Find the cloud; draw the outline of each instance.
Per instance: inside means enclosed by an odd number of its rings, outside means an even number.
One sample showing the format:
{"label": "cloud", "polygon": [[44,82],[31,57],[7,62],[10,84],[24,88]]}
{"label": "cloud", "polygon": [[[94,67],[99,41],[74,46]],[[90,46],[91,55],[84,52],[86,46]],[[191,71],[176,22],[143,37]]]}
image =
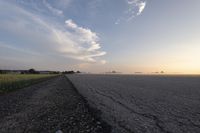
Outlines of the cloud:
{"label": "cloud", "polygon": [[87,28],[80,27],[71,20],[66,20],[65,22],[68,28],[71,28],[74,32],[76,36],[76,38],[80,38],[78,39],[79,43],[82,43],[86,45],[87,44],[89,46],[87,50],[88,51],[93,52],[91,51],[95,51],[101,48],[99,42],[98,44],[99,38],[96,34],[96,33],[91,31],[90,29],[85,29]]}
{"label": "cloud", "polygon": [[66,20],[65,22],[67,25],[69,27],[73,29],[77,29],[78,27],[71,19],[70,20]]}
{"label": "cloud", "polygon": [[71,29],[73,34],[72,40],[77,44],[80,44],[79,49],[82,54],[83,54],[82,57],[78,57],[78,59],[87,60],[92,62],[96,62],[93,58],[95,57],[102,56],[106,54],[106,52],[102,51],[97,51],[101,48],[99,42],[98,44],[99,38],[96,33],[91,31],[90,29],[81,27],[79,26],[70,19],[65,21],[67,28]]}
{"label": "cloud", "polygon": [[126,0],[127,8],[128,8],[125,12],[124,16],[123,16],[119,18],[115,21],[115,24],[120,24],[121,21],[126,20],[124,21],[129,21],[136,17],[137,16],[141,15],[141,14],[144,10],[146,5],[146,1],[144,0]]}
{"label": "cloud", "polygon": [[138,3],[138,6],[139,10],[137,14],[138,15],[140,15],[143,11],[146,5],[146,2],[142,2]]}
{"label": "cloud", "polygon": [[58,0],[54,1],[44,0],[37,0],[39,1],[31,0],[18,0],[14,3],[17,3],[23,7],[26,7],[28,9],[33,9],[35,11],[44,15],[50,14],[51,15],[59,16],[60,17],[64,17],[64,10],[67,9],[71,2],[71,0]]}
{"label": "cloud", "polygon": [[62,9],[66,9],[70,4],[72,1],[73,0],[56,0],[55,4]]}
{"label": "cloud", "polygon": [[63,11],[59,9],[53,7],[45,0],[43,0],[43,3],[54,15],[63,16]]}
{"label": "cloud", "polygon": [[140,15],[143,11],[146,5],[146,2],[142,0],[127,0],[127,3],[129,8],[127,12],[128,13],[132,14],[132,16]]}
{"label": "cloud", "polygon": [[30,51],[30,50],[21,49],[17,47],[13,46],[9,44],[3,43],[5,42],[0,42],[0,48],[3,49],[9,49],[13,51],[17,51],[21,53],[30,54],[36,56],[37,55],[41,55],[39,53]]}
{"label": "cloud", "polygon": [[[0,16],[2,19],[0,22],[0,34],[3,35],[0,41],[4,38],[11,38],[4,43],[4,47],[9,48],[13,50],[17,50],[18,52],[27,50],[33,53],[40,53],[39,59],[45,58],[44,59],[48,58],[52,60],[63,59],[62,62],[66,62],[70,59],[75,60],[81,62],[86,62],[90,63],[101,62],[101,57],[107,53],[100,50],[100,45],[99,41],[100,39],[95,32],[90,29],[81,27],[71,20],[69,19],[62,23],[62,22],[55,21],[43,16],[41,16],[30,11],[22,8],[14,4],[7,2],[1,2],[0,7],[1,13],[0,11]],[[33,55],[26,53],[26,57],[32,57]]]}

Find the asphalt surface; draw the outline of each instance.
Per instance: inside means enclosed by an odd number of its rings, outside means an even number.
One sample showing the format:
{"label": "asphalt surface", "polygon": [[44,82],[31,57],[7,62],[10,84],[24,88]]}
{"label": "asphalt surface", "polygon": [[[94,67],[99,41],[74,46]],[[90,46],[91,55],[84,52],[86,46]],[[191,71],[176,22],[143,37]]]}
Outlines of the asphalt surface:
{"label": "asphalt surface", "polygon": [[86,97],[90,105],[101,110],[102,114],[102,118],[109,123],[112,127],[112,132],[115,133],[200,133],[200,76],[196,75],[127,75],[105,75],[101,74],[97,75],[93,74],[82,74],[78,75],[68,75],[68,77],[73,83],[81,94]]}
{"label": "asphalt surface", "polygon": [[38,84],[13,92],[4,95],[0,95],[0,133],[109,133],[111,129],[109,125],[104,122],[100,120],[100,112],[89,107],[87,103],[83,97],[76,91],[76,89],[65,76],[58,76],[60,77],[53,78]]}

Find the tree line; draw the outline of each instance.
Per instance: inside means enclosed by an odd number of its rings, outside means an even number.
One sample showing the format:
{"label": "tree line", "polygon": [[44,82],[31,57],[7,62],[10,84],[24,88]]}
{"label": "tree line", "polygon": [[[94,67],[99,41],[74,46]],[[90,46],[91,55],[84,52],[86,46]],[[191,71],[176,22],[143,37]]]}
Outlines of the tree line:
{"label": "tree line", "polygon": [[0,70],[0,74],[13,74],[11,73],[16,74],[69,74],[82,73],[79,71],[72,71],[74,70],[59,72],[61,71],[36,71],[36,70],[32,68],[28,70]]}

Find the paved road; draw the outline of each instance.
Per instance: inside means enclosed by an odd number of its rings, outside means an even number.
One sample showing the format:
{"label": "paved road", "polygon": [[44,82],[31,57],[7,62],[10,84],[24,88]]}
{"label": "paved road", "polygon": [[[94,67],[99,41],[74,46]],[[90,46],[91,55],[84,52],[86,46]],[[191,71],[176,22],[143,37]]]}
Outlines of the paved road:
{"label": "paved road", "polygon": [[60,130],[64,133],[93,132],[91,133],[109,132],[110,128],[109,126],[93,117],[94,112],[88,107],[86,102],[77,92],[73,86],[65,76],[60,76],[38,84],[30,87],[25,88],[15,92],[0,96],[0,133],[40,133],[38,132],[47,133],[52,133],[56,132]]}
{"label": "paved road", "polygon": [[82,95],[86,97],[90,104],[102,111],[102,116],[113,128],[113,133],[173,133],[200,133],[200,76],[176,76],[174,75],[170,76],[166,76],[129,75],[98,75],[90,74],[92,75],[83,74],[81,75],[68,75],[68,77],[73,83]]}

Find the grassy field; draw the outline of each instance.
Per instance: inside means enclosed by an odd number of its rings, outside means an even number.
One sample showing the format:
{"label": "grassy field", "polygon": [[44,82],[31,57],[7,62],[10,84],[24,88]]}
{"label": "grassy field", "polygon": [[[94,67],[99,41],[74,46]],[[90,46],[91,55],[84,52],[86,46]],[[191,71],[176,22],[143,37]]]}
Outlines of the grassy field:
{"label": "grassy field", "polygon": [[5,93],[19,89],[33,84],[44,80],[51,77],[56,76],[58,75],[55,74],[0,74],[0,94],[3,93]]}

